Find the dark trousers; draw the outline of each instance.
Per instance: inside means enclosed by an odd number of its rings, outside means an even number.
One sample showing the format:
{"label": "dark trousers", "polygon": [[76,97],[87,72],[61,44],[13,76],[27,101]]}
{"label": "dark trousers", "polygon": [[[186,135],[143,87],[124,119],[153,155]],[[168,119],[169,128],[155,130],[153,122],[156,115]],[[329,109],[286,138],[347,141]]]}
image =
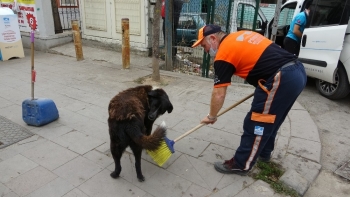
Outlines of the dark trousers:
{"label": "dark trousers", "polygon": [[300,49],[300,43],[299,43],[295,40],[288,37],[285,37],[284,42],[283,40],[284,49],[293,54],[297,56],[299,55]]}
{"label": "dark trousers", "polygon": [[163,37],[165,43],[165,18],[162,17],[163,23],[162,25]]}
{"label": "dark trousers", "polygon": [[245,170],[250,170],[255,163],[258,156],[265,157],[265,158],[270,157],[271,153],[274,149],[275,137],[281,125],[297,98],[304,88],[307,80],[303,64],[297,61],[281,68],[276,74],[272,76],[265,82],[260,79],[259,84],[255,90],[251,109],[247,114],[244,121],[243,126],[244,133],[241,137],[241,142],[234,156],[234,160],[239,167]]}

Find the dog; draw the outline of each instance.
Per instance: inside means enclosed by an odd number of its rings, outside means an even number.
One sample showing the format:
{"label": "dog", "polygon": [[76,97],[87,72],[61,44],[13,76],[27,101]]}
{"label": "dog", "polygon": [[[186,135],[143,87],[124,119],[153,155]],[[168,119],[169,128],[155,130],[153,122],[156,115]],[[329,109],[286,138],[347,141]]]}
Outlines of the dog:
{"label": "dog", "polygon": [[166,111],[171,114],[173,107],[166,92],[162,89],[153,89],[153,87],[149,85],[145,85],[127,89],[121,92],[111,99],[108,108],[109,118],[108,116],[108,121],[110,140],[110,148],[115,164],[115,170],[109,175],[113,178],[118,178],[122,169],[120,164],[120,160],[125,149],[129,146],[133,152],[135,159],[135,166],[138,180],[142,183],[145,179],[141,170],[141,155],[143,149],[152,150],[156,150],[159,146],[166,134],[166,130],[165,125],[158,126],[158,128],[151,134],[154,121],[161,115],[163,115]]}

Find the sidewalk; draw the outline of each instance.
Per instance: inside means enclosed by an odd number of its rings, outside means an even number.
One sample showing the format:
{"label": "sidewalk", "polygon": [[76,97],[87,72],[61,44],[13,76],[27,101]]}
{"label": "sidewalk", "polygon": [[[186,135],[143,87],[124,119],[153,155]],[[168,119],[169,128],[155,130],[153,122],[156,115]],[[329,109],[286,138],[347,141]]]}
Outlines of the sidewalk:
{"label": "sidewalk", "polygon": [[[142,168],[146,181],[141,183],[137,180],[134,165],[134,158],[129,149],[123,156],[121,177],[113,180],[109,175],[115,166],[109,150],[109,138],[107,122],[107,108],[110,99],[120,91],[137,85],[133,80],[152,74],[150,58],[131,55],[131,65],[129,70],[122,70],[122,62],[121,53],[83,46],[85,61],[76,62],[74,45],[70,43],[50,50],[58,54],[35,52],[35,69],[37,73],[37,81],[35,85],[35,97],[54,99],[60,115],[58,120],[41,127],[28,126],[23,122],[21,104],[23,100],[30,97],[30,50],[25,50],[26,58],[0,62],[0,115],[32,132],[33,136],[4,148],[0,149],[0,196],[29,196],[33,197],[64,196],[98,197],[119,196],[162,197],[167,196],[180,197],[185,196],[236,197],[283,196],[273,192],[269,185],[261,181],[257,181],[248,176],[224,175],[215,171],[212,164],[216,161],[231,158],[239,144],[243,120],[250,107],[251,99],[243,103],[220,117],[216,124],[203,127],[175,144],[176,152],[161,169],[144,152],[143,157]],[[280,179],[303,195],[318,174],[321,167],[320,162],[321,145],[317,128],[306,110],[296,102],[278,133],[273,160],[280,163],[287,171]],[[201,118],[208,113],[212,84],[212,80],[173,72],[161,71],[161,74],[175,78],[167,85],[162,87],[168,94],[174,108],[172,114],[165,114],[156,120],[156,125],[164,120],[168,127],[168,138],[173,139],[199,124]],[[253,86],[242,84],[232,84],[223,107],[227,107],[253,92]]]}

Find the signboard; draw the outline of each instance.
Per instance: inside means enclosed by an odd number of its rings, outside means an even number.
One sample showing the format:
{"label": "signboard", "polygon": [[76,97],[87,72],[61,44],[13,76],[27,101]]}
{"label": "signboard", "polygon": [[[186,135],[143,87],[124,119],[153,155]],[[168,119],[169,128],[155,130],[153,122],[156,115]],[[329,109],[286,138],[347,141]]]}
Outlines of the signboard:
{"label": "signboard", "polygon": [[[0,8],[0,48],[1,58],[3,61],[15,57],[21,58],[24,57],[23,45],[22,44],[21,35],[19,29],[18,20],[17,15],[13,14],[13,12],[9,9],[7,8]],[[9,12],[12,12],[10,15]]]}
{"label": "signboard", "polygon": [[7,7],[17,12],[19,28],[21,32],[31,32],[31,28],[32,26],[35,31],[38,31],[37,24],[37,18],[36,11],[35,0],[0,0],[0,6],[3,7]]}

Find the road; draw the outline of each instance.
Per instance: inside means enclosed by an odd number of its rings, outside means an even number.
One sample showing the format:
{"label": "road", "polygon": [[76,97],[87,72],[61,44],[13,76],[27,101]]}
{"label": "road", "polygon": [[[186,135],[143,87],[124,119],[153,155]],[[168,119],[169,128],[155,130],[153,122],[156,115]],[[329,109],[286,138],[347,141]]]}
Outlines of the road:
{"label": "road", "polygon": [[309,189],[304,196],[307,197],[341,197],[350,196],[350,181],[339,176],[333,173],[333,172],[346,162],[350,160],[350,94],[345,99],[339,100],[330,100],[321,96],[316,89],[314,80],[308,78],[308,82],[305,88],[299,97],[297,101],[307,110],[317,126],[319,131],[322,146],[321,159],[322,169],[318,177]]}

